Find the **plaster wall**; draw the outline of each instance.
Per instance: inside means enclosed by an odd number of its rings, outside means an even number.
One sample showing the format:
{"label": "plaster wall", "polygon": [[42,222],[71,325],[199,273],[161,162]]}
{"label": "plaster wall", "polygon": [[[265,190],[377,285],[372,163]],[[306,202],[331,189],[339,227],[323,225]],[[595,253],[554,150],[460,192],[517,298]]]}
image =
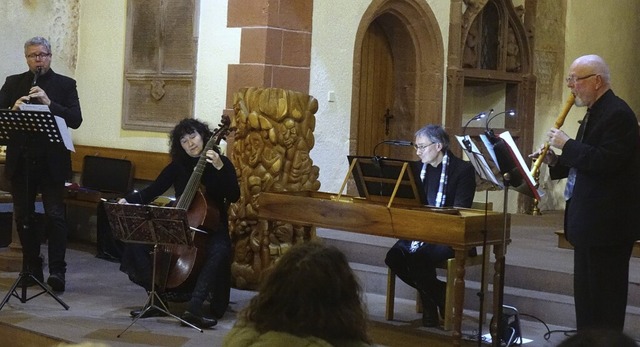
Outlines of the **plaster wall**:
{"label": "plaster wall", "polygon": [[[0,52],[0,73],[2,80],[8,75],[22,72],[27,69],[22,46],[28,38],[38,35],[47,37],[51,41],[53,52],[52,68],[57,72],[73,77],[77,82],[84,121],[80,128],[71,132],[75,144],[123,148],[161,152],[168,151],[167,134],[154,132],[126,131],[121,129],[127,0],[96,1],[92,0],[55,0],[51,1],[25,0],[4,0],[0,5],[0,27],[4,35]],[[227,0],[200,0],[200,12],[195,107],[196,117],[208,122],[212,126],[217,125],[225,105],[227,73],[227,65],[238,63],[240,47],[240,30],[226,28]]]}
{"label": "plaster wall", "polygon": [[[588,54],[597,54],[604,58],[610,68],[613,91],[628,103],[637,116],[640,117],[640,95],[637,91],[637,87],[640,83],[640,75],[637,71],[640,64],[640,57],[637,53],[637,49],[640,45],[640,22],[637,18],[640,14],[640,0],[618,0],[607,4],[596,0],[582,0],[580,1],[566,1],[567,10],[564,43],[564,66],[555,70],[561,75],[547,76],[554,79],[547,90],[538,88],[538,95],[557,93],[563,98],[548,99],[539,97],[536,107],[536,137],[540,142],[535,147],[544,141],[546,133],[553,125],[570,92],[564,81],[571,64],[577,57]],[[543,164],[540,183],[546,193],[541,202],[541,209],[564,209],[563,194],[566,180],[551,181]],[[574,106],[569,113],[562,128],[571,138],[575,137],[579,126],[578,121],[582,119],[587,108]],[[540,67],[540,52],[538,52],[538,67]],[[538,73],[539,83],[542,74]]]}
{"label": "plaster wall", "polygon": [[[76,78],[85,120],[80,128],[71,132],[76,144],[136,149],[163,152],[167,152],[167,135],[162,133],[121,130],[121,119],[123,72],[126,19],[126,0],[5,0],[0,3],[0,29],[3,35],[0,57],[0,81],[7,75],[25,71],[26,65],[23,54],[23,43],[27,38],[38,35],[49,37],[54,46],[52,67],[58,72]],[[314,0],[310,94],[318,99],[319,105],[315,134],[316,142],[311,154],[314,164],[320,167],[321,191],[337,192],[348,169],[346,159],[349,149],[353,62],[355,38],[360,19],[369,6],[383,0]],[[538,83],[538,93],[555,97],[538,99],[536,109],[535,138],[543,142],[544,134],[553,123],[568,93],[562,80],[572,60],[579,55],[593,53],[602,55],[611,65],[614,91],[629,103],[636,113],[640,115],[640,95],[636,91],[640,76],[635,70],[640,64],[640,56],[636,54],[640,41],[640,22],[636,19],[640,13],[640,0],[618,0],[606,4],[598,0],[562,1],[567,10],[564,56],[558,64],[549,64],[545,84]],[[200,18],[198,30],[198,56],[196,86],[196,116],[215,126],[225,105],[228,64],[238,64],[240,51],[240,29],[227,28],[227,0],[200,0]],[[446,51],[448,43],[450,1],[434,0],[413,0],[426,2],[436,16]],[[548,209],[562,208],[561,194],[564,182],[548,182]],[[577,122],[585,110],[573,108],[563,130],[572,136],[577,130]],[[556,6],[555,0],[537,2]],[[536,64],[543,62],[537,54]],[[561,20],[554,25],[563,25]]]}
{"label": "plaster wall", "polygon": [[[311,154],[315,165],[320,166],[321,191],[338,192],[348,170],[348,165],[346,157],[349,153],[349,143],[351,108],[351,99],[353,87],[353,64],[356,33],[362,17],[368,7],[384,1],[356,0],[349,1],[337,0],[314,1],[313,31],[312,38],[310,95],[314,96],[318,101],[317,123],[315,133],[316,142]],[[449,2],[436,0],[425,1],[431,8],[437,19],[443,39],[446,54],[448,35]],[[443,85],[446,91],[446,80]]]}

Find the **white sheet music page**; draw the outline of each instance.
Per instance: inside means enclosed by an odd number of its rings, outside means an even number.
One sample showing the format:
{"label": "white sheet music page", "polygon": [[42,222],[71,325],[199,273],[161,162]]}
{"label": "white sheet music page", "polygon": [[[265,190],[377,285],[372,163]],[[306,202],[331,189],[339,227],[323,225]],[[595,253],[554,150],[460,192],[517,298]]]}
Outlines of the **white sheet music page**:
{"label": "white sheet music page", "polygon": [[[75,148],[73,144],[72,138],[65,120],[61,117],[54,115],[55,120],[64,144],[67,149],[71,151],[75,152]],[[20,110],[24,111],[43,112],[50,112],[50,108],[46,105],[36,104],[20,104]]]}
{"label": "white sheet music page", "polygon": [[536,184],[535,180],[531,174],[529,169],[516,145],[516,144],[511,135],[507,130],[498,136],[503,139],[510,149],[515,158],[518,162],[518,168],[520,172],[534,194],[536,194],[535,198],[539,200],[544,193],[542,190],[536,188]]}

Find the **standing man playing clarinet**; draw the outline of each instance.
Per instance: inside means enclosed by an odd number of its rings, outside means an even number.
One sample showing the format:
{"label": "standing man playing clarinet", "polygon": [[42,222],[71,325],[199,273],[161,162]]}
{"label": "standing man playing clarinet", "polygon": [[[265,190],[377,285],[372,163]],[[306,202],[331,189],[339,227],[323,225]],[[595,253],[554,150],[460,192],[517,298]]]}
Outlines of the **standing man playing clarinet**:
{"label": "standing man playing clarinet", "polygon": [[[637,221],[638,165],[637,157],[640,138],[637,119],[630,107],[611,90],[609,68],[603,59],[596,55],[585,55],[576,59],[570,67],[567,84],[575,98],[574,105],[588,108],[574,140],[558,128],[551,128],[547,133],[550,146],[563,151],[559,155],[550,150],[543,160],[549,165],[551,179],[567,178],[565,193],[566,202],[564,227],[567,239],[574,247],[574,297],[578,332],[593,329],[623,330],[627,300],[629,262],[638,227]],[[539,151],[531,156],[538,157]]]}
{"label": "standing man playing clarinet", "polygon": [[[47,282],[54,291],[61,292],[65,290],[65,281],[66,265],[65,259],[68,229],[65,218],[65,208],[63,200],[65,181],[70,178],[71,168],[70,153],[62,143],[51,143],[45,134],[18,134],[10,139],[7,149],[5,174],[11,183],[11,189],[14,205],[14,217],[22,246],[24,266],[36,279],[43,281],[43,260],[40,254],[40,239],[33,225],[33,218],[36,194],[41,193],[45,214],[47,220],[49,277]],[[50,67],[52,56],[50,43],[44,37],[33,37],[24,43],[24,53],[29,70],[20,74],[9,76],[0,90],[0,108],[18,110],[21,105],[29,103],[47,105],[51,113],[64,119],[68,127],[76,129],[83,123],[75,80],[55,73]],[[24,277],[30,282],[30,277]]]}

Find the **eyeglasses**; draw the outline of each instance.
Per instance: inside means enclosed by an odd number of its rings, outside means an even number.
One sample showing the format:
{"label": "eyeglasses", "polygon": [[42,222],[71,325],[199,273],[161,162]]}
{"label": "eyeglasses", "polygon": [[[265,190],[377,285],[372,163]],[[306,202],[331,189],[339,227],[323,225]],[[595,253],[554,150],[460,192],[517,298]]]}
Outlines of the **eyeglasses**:
{"label": "eyeglasses", "polygon": [[423,151],[430,146],[436,144],[434,143],[436,142],[425,145],[413,144],[413,147],[418,151]]}
{"label": "eyeglasses", "polygon": [[43,59],[47,58],[51,56],[51,53],[41,53],[39,54],[30,54],[26,56],[27,58],[32,60]]}
{"label": "eyeglasses", "polygon": [[566,82],[569,83],[574,83],[578,81],[586,79],[598,75],[596,74],[590,74],[582,77],[570,76],[566,78]]}

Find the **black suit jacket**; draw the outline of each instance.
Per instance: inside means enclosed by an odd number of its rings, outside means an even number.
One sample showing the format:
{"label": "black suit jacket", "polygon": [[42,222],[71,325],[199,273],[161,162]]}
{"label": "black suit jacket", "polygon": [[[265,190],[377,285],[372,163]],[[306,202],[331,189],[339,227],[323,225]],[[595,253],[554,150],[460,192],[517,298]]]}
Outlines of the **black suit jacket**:
{"label": "black suit jacket", "polygon": [[[476,184],[475,177],[475,171],[472,164],[457,157],[448,151],[449,161],[447,173],[448,177],[446,193],[446,198],[444,206],[451,207],[471,207],[475,193]],[[428,202],[428,198],[429,188],[423,184],[421,186],[424,192],[424,204],[435,206],[435,201]],[[414,177],[420,178],[421,165],[412,166],[414,173]]]}
{"label": "black suit jacket", "polygon": [[[49,170],[48,174],[52,179],[62,182],[70,177],[71,171],[70,153],[62,143],[50,143],[45,135],[19,134],[11,137],[10,141],[7,145],[5,172],[7,178],[12,179],[15,174],[21,174],[16,170],[23,159],[27,145],[32,153],[45,156]],[[51,101],[49,108],[52,114],[62,117],[66,122],[67,126],[75,130],[82,124],[82,117],[76,84],[75,80],[65,76],[57,74],[51,69],[37,79],[37,85],[45,91]],[[6,109],[12,107],[17,99],[28,94],[34,77],[33,73],[27,71],[25,73],[9,76],[0,90],[0,108]]]}
{"label": "black suit jacket", "polygon": [[567,202],[565,212],[565,236],[575,246],[615,245],[635,240],[639,227],[637,222],[638,204],[638,188],[639,180],[638,159],[640,139],[638,122],[633,112],[625,102],[609,90],[595,102],[589,111],[589,118],[585,126],[581,125],[577,137],[583,136],[582,141],[571,139],[566,143],[556,165],[550,168],[551,179],[566,178],[570,167],[577,168],[575,185],[571,199]]}

